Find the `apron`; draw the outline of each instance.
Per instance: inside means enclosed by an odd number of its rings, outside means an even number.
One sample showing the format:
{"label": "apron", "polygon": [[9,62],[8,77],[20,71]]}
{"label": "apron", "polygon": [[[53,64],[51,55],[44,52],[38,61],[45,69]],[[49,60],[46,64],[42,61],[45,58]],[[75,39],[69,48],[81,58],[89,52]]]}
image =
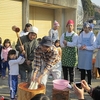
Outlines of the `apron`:
{"label": "apron", "polygon": [[[93,50],[79,50],[78,55],[79,56],[78,60],[79,58],[78,63],[78,68],[80,69],[91,70],[92,68],[92,62]],[[89,38],[83,38],[83,33],[82,36],[82,44],[80,45],[92,46],[91,41],[91,39],[92,33]]]}
{"label": "apron", "polygon": [[[75,67],[77,64],[77,48],[75,47],[71,47],[65,46],[67,47],[62,48],[62,66],[71,67]],[[72,42],[72,38],[74,34],[74,33],[70,36],[66,36],[66,32],[64,35],[64,40],[69,41],[67,42]]]}

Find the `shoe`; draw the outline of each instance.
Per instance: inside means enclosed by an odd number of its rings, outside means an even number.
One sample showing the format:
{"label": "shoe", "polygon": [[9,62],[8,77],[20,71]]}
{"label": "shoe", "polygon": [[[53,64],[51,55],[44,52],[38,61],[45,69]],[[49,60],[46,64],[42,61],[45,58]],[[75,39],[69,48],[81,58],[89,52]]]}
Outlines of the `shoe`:
{"label": "shoe", "polygon": [[0,72],[0,78],[2,76]]}
{"label": "shoe", "polygon": [[14,98],[15,99],[10,99],[13,100],[18,100]]}
{"label": "shoe", "polygon": [[4,81],[6,77],[2,76],[2,78]]}
{"label": "shoe", "polygon": [[52,79],[53,78],[51,73],[49,76],[49,79]]}
{"label": "shoe", "polygon": [[67,88],[70,90],[73,90],[73,86],[69,84],[68,84]]}
{"label": "shoe", "polygon": [[11,98],[11,100],[17,100],[17,98]]}
{"label": "shoe", "polygon": [[74,82],[71,82],[68,84],[73,85]]}

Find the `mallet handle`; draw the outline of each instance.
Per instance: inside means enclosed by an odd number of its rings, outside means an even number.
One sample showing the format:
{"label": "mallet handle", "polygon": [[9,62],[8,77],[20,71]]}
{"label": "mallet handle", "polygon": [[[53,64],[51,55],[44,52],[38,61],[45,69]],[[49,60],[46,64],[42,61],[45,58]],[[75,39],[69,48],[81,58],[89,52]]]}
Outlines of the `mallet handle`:
{"label": "mallet handle", "polygon": [[17,37],[19,40],[21,47],[22,45],[22,43],[20,38],[18,32],[16,32]]}

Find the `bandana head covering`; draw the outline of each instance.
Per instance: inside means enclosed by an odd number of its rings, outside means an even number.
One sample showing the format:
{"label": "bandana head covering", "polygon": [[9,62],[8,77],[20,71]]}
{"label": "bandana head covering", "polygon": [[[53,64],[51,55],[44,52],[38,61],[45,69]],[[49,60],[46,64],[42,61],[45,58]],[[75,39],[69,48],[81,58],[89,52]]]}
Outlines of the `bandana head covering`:
{"label": "bandana head covering", "polygon": [[66,26],[70,24],[74,25],[74,21],[72,20],[68,20],[67,24],[66,25]]}

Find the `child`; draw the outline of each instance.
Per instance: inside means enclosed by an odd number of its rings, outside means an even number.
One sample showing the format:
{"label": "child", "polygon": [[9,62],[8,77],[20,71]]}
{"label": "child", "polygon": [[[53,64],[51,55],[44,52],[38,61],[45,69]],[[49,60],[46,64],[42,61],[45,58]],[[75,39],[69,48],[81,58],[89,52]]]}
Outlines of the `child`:
{"label": "child", "polygon": [[[56,40],[54,44],[57,48],[59,56],[59,57],[61,61],[62,54],[62,51],[60,45],[60,40]],[[59,64],[60,65],[59,68],[60,72],[62,70],[61,66],[61,62],[60,60]],[[52,74],[50,74],[49,79],[53,78],[52,77]]]}
{"label": "child", "polygon": [[[60,45],[60,40],[56,40],[54,44],[57,48],[60,60],[61,60],[62,53],[62,51]],[[61,67],[61,61],[59,63],[59,70],[61,71],[62,70]],[[50,74],[49,79],[51,79],[52,78],[52,74]]]}
{"label": "child", "polygon": [[2,38],[0,36],[0,77],[1,75],[2,70],[1,67],[1,56],[2,44],[1,46],[2,42]]}
{"label": "child", "polygon": [[62,51],[60,45],[60,40],[56,40],[54,44],[57,48],[58,52],[61,58],[62,55]]}
{"label": "child", "polygon": [[50,98],[44,94],[41,93],[36,95],[30,100],[50,100]]}
{"label": "child", "polygon": [[[62,55],[62,51],[60,45],[60,40],[56,40],[54,44],[57,48],[60,59],[61,59]],[[59,63],[60,65],[60,72],[62,70],[61,67],[61,62]]]}
{"label": "child", "polygon": [[11,47],[11,43],[9,39],[5,39],[3,45],[1,53],[2,67],[2,79],[5,79],[6,73],[6,68],[7,66],[9,71],[8,60],[7,62],[7,57],[9,50],[13,49]]}
{"label": "child", "polygon": [[16,56],[16,51],[12,49],[12,51],[11,49],[8,53],[8,62],[10,70],[9,71],[9,82],[10,94],[11,100],[15,100],[15,96],[17,91],[18,80],[19,70],[19,64],[22,64],[25,60],[24,55],[23,57],[24,51],[22,52],[22,56],[21,54],[16,60],[17,54]]}
{"label": "child", "polygon": [[59,35],[58,30],[60,25],[59,24],[55,19],[53,26],[53,28],[49,30],[49,35],[52,39],[53,45],[58,38],[59,40],[59,36],[58,33]]}

